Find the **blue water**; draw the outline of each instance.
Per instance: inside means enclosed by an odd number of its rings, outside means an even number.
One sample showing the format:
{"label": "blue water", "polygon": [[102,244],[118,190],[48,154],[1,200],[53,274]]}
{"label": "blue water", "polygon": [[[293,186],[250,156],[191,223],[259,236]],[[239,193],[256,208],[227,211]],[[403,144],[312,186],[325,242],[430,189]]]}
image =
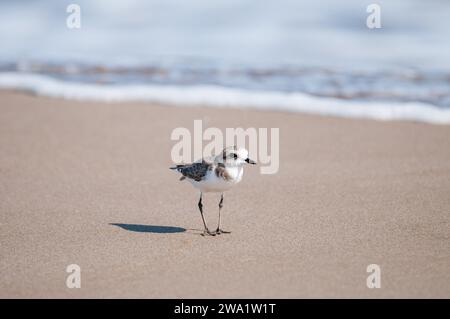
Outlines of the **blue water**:
{"label": "blue water", "polygon": [[[219,87],[257,92],[309,95],[315,97],[365,103],[421,103],[445,110],[450,108],[450,1],[380,0],[382,28],[370,30],[366,27],[367,7],[372,1],[351,0],[341,1],[324,0],[307,2],[282,0],[274,1],[199,0],[183,1],[164,0],[144,1],[123,1],[89,0],[75,1],[81,8],[81,29],[67,29],[66,24],[68,2],[44,0],[34,1],[0,1],[0,75],[4,87],[12,87],[8,82],[10,74],[37,75],[66,83],[102,86],[120,86],[121,90],[134,85],[182,87]],[[23,87],[18,77],[13,78],[18,88]]]}

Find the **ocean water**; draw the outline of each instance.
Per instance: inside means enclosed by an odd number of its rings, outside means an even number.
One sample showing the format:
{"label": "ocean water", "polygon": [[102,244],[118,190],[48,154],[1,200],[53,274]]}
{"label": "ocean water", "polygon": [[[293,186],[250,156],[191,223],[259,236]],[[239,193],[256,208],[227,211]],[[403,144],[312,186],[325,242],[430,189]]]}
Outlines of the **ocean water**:
{"label": "ocean water", "polygon": [[66,23],[68,2],[44,0],[40,1],[0,1],[0,88],[25,90],[36,94],[73,99],[115,102],[132,100],[218,107],[243,107],[388,120],[412,120],[443,124],[450,124],[450,1],[389,0],[377,1],[381,8],[381,29],[366,28],[367,7],[372,1],[351,0],[341,1],[247,0],[200,0],[178,1],[168,0],[134,1],[87,0],[71,1],[81,6],[81,29],[68,29]]}

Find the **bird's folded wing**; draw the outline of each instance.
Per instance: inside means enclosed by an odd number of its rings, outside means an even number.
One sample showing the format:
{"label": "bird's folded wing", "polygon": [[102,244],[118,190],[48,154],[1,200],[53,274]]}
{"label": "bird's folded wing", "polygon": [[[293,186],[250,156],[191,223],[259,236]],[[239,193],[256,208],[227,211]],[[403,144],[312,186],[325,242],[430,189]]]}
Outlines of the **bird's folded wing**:
{"label": "bird's folded wing", "polygon": [[184,177],[192,179],[196,181],[198,181],[202,180],[205,175],[206,175],[208,171],[212,169],[212,164],[204,161],[203,162],[193,163],[194,164],[180,165],[176,168]]}

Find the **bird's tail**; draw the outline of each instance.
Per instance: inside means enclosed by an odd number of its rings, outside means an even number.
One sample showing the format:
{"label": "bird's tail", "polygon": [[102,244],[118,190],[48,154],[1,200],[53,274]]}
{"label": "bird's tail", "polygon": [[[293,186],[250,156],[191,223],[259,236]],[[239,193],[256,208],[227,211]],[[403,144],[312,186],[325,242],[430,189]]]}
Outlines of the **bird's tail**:
{"label": "bird's tail", "polygon": [[[176,171],[180,172],[180,169],[186,166],[184,165],[180,164],[182,165],[177,165],[174,167],[170,167],[171,170],[178,170]],[[181,176],[180,179],[180,181],[182,181],[187,178],[185,176]]]}
{"label": "bird's tail", "polygon": [[174,166],[176,167],[170,167],[170,169],[175,170],[179,170],[179,169],[184,167],[186,165],[181,164],[179,165]]}

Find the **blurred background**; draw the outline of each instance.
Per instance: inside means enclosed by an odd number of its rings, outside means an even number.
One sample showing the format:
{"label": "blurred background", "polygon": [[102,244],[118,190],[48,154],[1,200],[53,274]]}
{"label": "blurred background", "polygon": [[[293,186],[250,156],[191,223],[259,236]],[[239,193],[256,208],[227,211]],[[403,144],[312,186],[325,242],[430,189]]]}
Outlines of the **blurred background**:
{"label": "blurred background", "polygon": [[[441,0],[422,1],[416,0],[377,1],[381,8],[381,29],[370,29],[366,26],[367,8],[373,1],[350,0],[344,1],[321,0],[317,1],[271,0],[267,1],[207,0],[174,1],[170,0],[137,1],[81,0],[74,2],[81,7],[81,29],[69,29],[66,25],[68,1],[0,1],[0,86],[5,88],[18,87],[45,94],[50,91],[48,79],[93,85],[112,86],[122,93],[122,99],[139,99],[143,96],[126,90],[136,85],[143,85],[153,89],[161,86],[205,88],[197,94],[207,93],[206,88],[232,88],[252,93],[255,100],[258,92],[275,92],[280,102],[291,93],[348,101],[401,103],[418,102],[441,108],[450,108],[450,2]],[[72,87],[71,96],[83,96],[81,87]],[[165,96],[161,92],[157,99],[164,102]],[[42,76],[30,79],[29,74]],[[102,91],[95,97],[101,99]]]}

